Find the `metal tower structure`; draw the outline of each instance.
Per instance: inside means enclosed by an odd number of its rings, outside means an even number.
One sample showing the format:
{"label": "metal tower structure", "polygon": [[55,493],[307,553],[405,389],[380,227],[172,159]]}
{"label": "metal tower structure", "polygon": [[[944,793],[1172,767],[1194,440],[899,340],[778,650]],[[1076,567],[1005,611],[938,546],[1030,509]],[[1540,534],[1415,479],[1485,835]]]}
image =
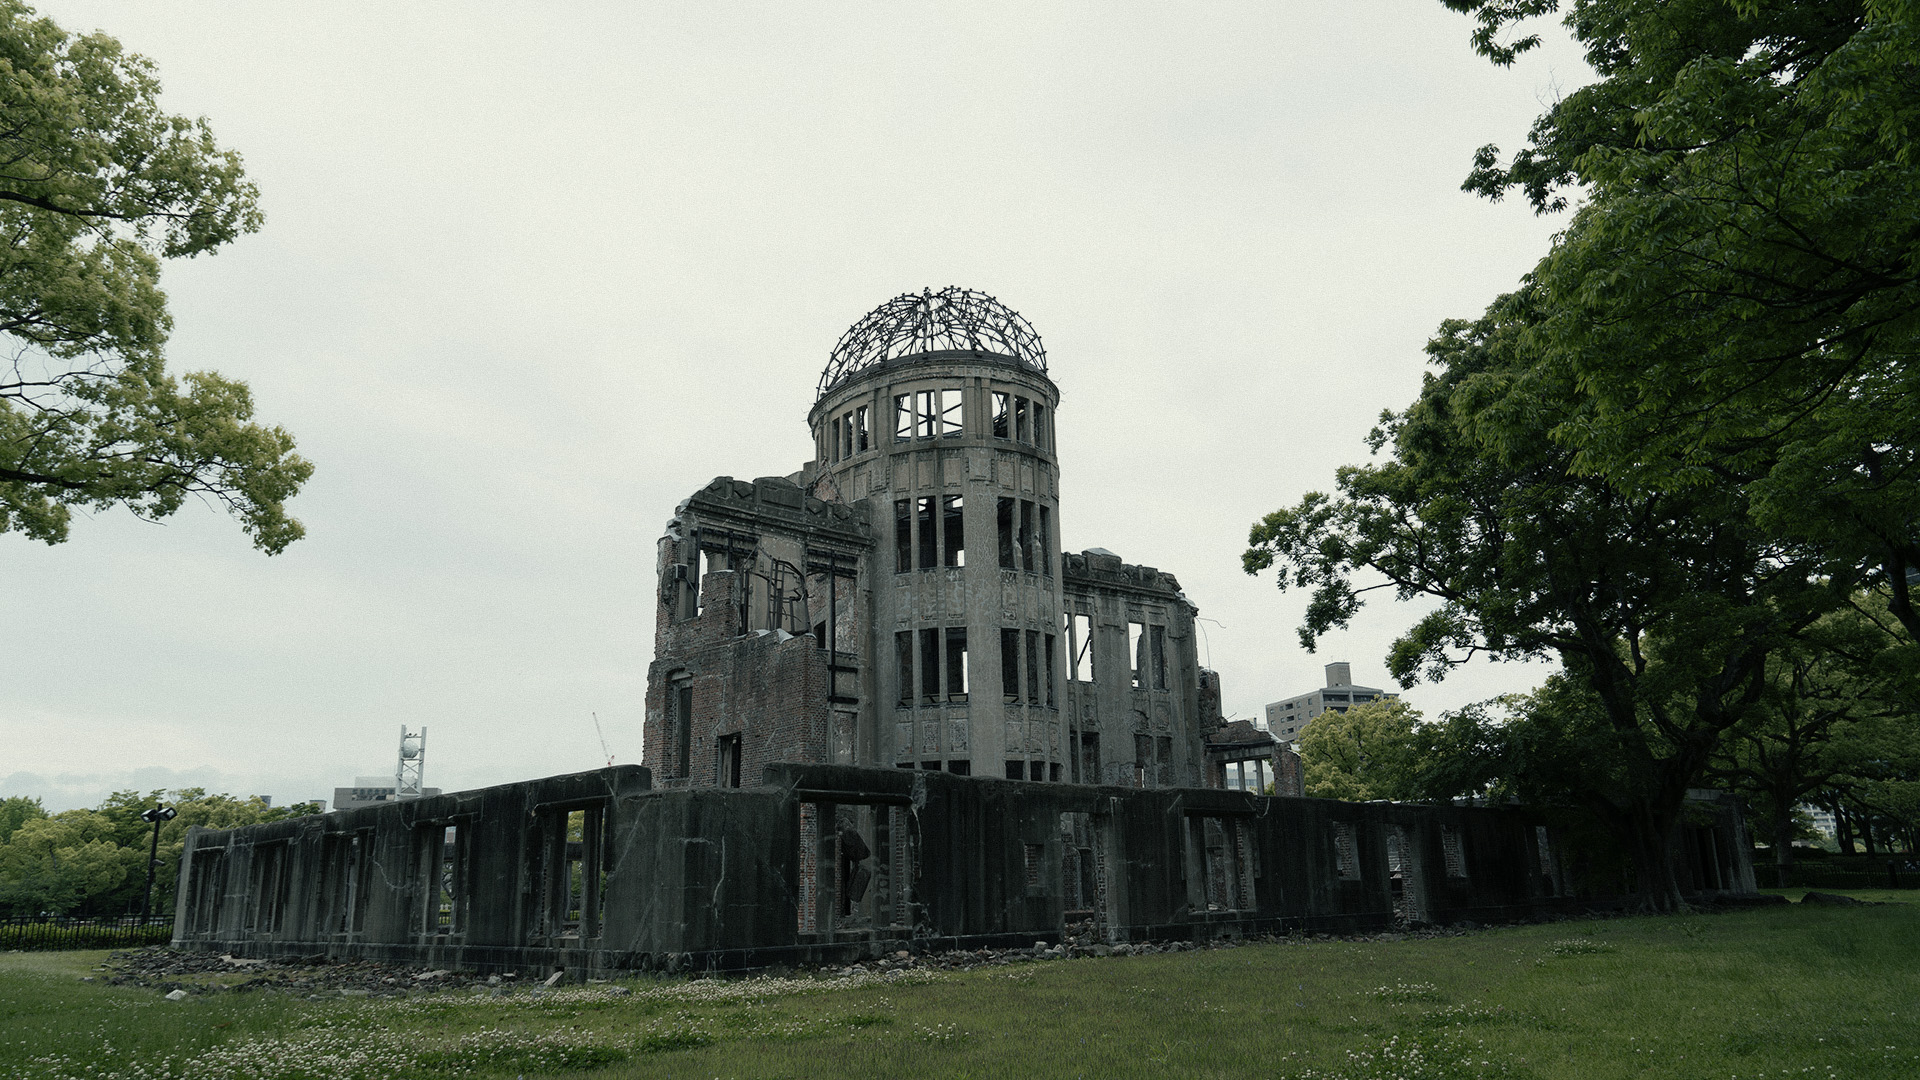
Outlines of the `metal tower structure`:
{"label": "metal tower structure", "polygon": [[395,800],[419,798],[423,792],[423,775],[425,752],[425,730],[424,726],[416,732],[409,732],[403,723],[397,764]]}

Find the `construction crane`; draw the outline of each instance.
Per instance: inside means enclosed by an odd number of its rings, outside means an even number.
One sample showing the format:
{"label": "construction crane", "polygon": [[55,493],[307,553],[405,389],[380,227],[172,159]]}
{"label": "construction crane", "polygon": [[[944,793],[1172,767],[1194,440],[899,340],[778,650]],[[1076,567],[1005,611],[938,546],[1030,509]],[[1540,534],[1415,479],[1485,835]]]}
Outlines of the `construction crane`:
{"label": "construction crane", "polygon": [[599,713],[589,713],[593,719],[593,733],[601,737],[601,753],[607,754],[607,769],[612,769],[612,747],[607,745],[607,732],[603,732],[599,723]]}

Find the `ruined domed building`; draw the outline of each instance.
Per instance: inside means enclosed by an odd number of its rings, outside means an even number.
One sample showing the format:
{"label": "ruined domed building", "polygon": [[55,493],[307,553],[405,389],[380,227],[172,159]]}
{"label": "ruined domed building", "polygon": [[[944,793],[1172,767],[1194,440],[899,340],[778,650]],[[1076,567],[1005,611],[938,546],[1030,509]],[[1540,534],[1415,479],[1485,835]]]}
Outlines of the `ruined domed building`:
{"label": "ruined domed building", "polygon": [[[189,829],[180,865],[174,946],[247,957],[328,955],[487,971],[610,973],[640,969],[735,969],[848,960],[901,950],[1116,943],[1523,918],[1623,903],[1618,858],[1516,806],[1355,804],[1298,797],[1298,773],[1263,731],[1219,722],[1220,680],[1195,662],[1194,609],[1172,576],[1099,550],[1060,552],[1062,474],[1054,437],[1059,398],[1038,334],[1019,316],[981,293],[950,289],[897,297],[855,324],[834,348],[809,416],[816,458],[788,477],[713,480],[678,506],[657,549],[656,655],[647,680],[644,763],[393,801],[232,830]],[[1697,896],[1752,893],[1749,841],[1733,801],[1706,792],[1690,809],[1677,877]]]}
{"label": "ruined domed building", "polygon": [[1169,573],[1127,564],[1103,549],[1062,554],[1061,467],[1054,436],[1059,401],[1040,337],[1022,317],[983,293],[953,288],[898,296],[853,325],[834,348],[809,415],[816,457],[793,476],[743,481],[719,477],[681,504],[660,543],[656,658],[649,673],[645,759],[659,787],[756,784],[764,764],[778,761],[893,766],[1025,780],[1158,787],[1202,784],[1202,679],[1194,651],[1194,607]]}

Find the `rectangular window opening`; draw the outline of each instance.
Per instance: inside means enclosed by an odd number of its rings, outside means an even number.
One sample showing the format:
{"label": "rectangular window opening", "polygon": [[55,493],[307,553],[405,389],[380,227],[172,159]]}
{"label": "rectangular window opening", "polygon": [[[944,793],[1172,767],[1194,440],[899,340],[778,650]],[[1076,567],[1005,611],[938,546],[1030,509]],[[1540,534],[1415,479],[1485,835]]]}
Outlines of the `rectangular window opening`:
{"label": "rectangular window opening", "polygon": [[994,437],[1005,439],[1010,437],[1009,394],[995,391],[992,395],[992,433]]}
{"label": "rectangular window opening", "polygon": [[970,775],[971,763],[969,759],[953,759],[948,761],[947,770],[950,774],[964,776]]}
{"label": "rectangular window opening", "polygon": [[1018,780],[1025,779],[1025,759],[1007,759],[1005,763],[1005,775],[1007,779]]}
{"label": "rectangular window opening", "polygon": [[914,700],[913,641],[912,631],[898,631],[896,635],[897,678],[899,687],[897,704],[901,706],[911,706]]}
{"label": "rectangular window opening", "polygon": [[1026,683],[1027,690],[1026,699],[1031,704],[1039,704],[1041,700],[1040,686],[1039,649],[1039,640],[1041,636],[1038,631],[1029,630],[1025,632],[1025,665],[1027,678]]}
{"label": "rectangular window opening", "polygon": [[1017,703],[1021,701],[1019,671],[1020,630],[1016,629],[1001,629],[1001,659],[1004,699],[1006,703]]}
{"label": "rectangular window opening", "polygon": [[939,539],[935,517],[936,497],[924,496],[916,499],[916,522],[919,534],[919,568],[924,569],[935,568],[940,562],[938,549]]}
{"label": "rectangular window opening", "polygon": [[915,393],[915,426],[914,433],[916,438],[932,438],[936,433],[936,426],[938,422],[939,398],[940,392],[936,390],[922,390]]}
{"label": "rectangular window opening", "polygon": [[1043,667],[1044,698],[1047,708],[1057,708],[1055,684],[1055,662],[1056,636],[1049,634],[1044,636]]}
{"label": "rectangular window opening", "polygon": [[950,627],[945,630],[946,658],[946,687],[948,700],[954,702],[966,702],[968,693],[967,632],[965,627]]}
{"label": "rectangular window opening", "polygon": [[922,704],[933,705],[939,702],[941,694],[940,667],[941,631],[937,628],[925,628],[920,631],[921,641],[921,652],[920,656]]}
{"label": "rectangular window opening", "polygon": [[871,449],[871,439],[869,419],[869,410],[867,406],[859,406],[854,415],[855,443],[855,453],[863,452]]}
{"label": "rectangular window opening", "polygon": [[1009,570],[1018,569],[1015,561],[1014,518],[1014,505],[1016,500],[1008,497],[1001,497],[997,499],[996,514],[1000,568]]}
{"label": "rectangular window opening", "polygon": [[964,550],[964,497],[960,495],[942,495],[942,531],[944,542],[944,565],[950,567],[960,567],[965,565]]}
{"label": "rectangular window opening", "polygon": [[1019,530],[1016,543],[1019,553],[1020,569],[1025,572],[1032,573],[1037,571],[1034,537],[1035,520],[1034,503],[1029,500],[1020,500]]}
{"label": "rectangular window opening", "polygon": [[1153,687],[1157,690],[1167,690],[1168,686],[1165,641],[1165,627],[1158,625],[1151,626],[1150,641]]}
{"label": "rectangular window opening", "polygon": [[684,779],[690,776],[690,761],[692,737],[692,692],[690,678],[673,681],[670,691],[671,724],[676,748],[674,777]]}
{"label": "rectangular window opening", "polygon": [[896,549],[896,572],[906,572],[912,568],[912,511],[911,500],[902,499],[895,502]]}
{"label": "rectangular window opening", "polygon": [[1036,401],[1032,406],[1034,443],[1040,449],[1046,449],[1050,447],[1050,435],[1046,420],[1046,408]]}
{"label": "rectangular window opening", "polygon": [[1046,762],[1032,759],[1029,763],[1029,772],[1028,779],[1035,782],[1041,782],[1045,780]]}
{"label": "rectangular window opening", "polygon": [[894,395],[895,427],[895,441],[906,441],[912,439],[914,426],[913,421],[912,395],[908,394]]}
{"label": "rectangular window opening", "polygon": [[1145,651],[1145,627],[1141,622],[1128,621],[1128,652],[1132,666],[1131,673],[1131,687],[1137,689],[1146,689],[1146,669],[1147,657]]}
{"label": "rectangular window opening", "polygon": [[956,437],[964,434],[964,392],[960,389],[949,389],[938,392],[941,406],[939,417],[940,433],[943,437]]}
{"label": "rectangular window opening", "polygon": [[1071,680],[1082,682],[1092,682],[1094,678],[1093,630],[1090,615],[1083,613],[1073,613],[1071,617],[1070,646],[1073,651],[1070,673]]}
{"label": "rectangular window opening", "polygon": [[1040,562],[1042,575],[1052,577],[1052,564],[1051,560],[1052,546],[1050,515],[1050,508],[1044,505],[1038,505],[1037,556]]}
{"label": "rectangular window opening", "polygon": [[831,427],[832,453],[831,460],[837,462],[842,458],[841,450],[843,421],[837,417],[832,420]]}
{"label": "rectangular window opening", "polygon": [[734,733],[718,738],[717,743],[716,784],[721,787],[738,788],[742,786],[742,763],[743,737],[741,733]]}
{"label": "rectangular window opening", "polygon": [[1028,401],[1023,397],[1014,397],[1014,440],[1023,443],[1029,442],[1028,423]]}

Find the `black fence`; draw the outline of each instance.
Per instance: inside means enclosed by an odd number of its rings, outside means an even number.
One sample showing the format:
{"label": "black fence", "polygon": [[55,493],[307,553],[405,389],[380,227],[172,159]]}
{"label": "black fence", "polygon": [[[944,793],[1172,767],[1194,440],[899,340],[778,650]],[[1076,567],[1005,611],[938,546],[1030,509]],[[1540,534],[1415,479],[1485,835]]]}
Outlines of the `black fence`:
{"label": "black fence", "polygon": [[137,916],[110,918],[82,917],[15,917],[0,919],[0,950],[29,951],[134,947],[166,944],[171,940],[174,918],[169,915],[143,919]]}
{"label": "black fence", "polygon": [[[1812,859],[1797,862],[1788,875],[1787,887],[1846,889],[1920,889],[1920,859],[1907,856],[1896,856],[1892,859],[1831,861]],[[1756,852],[1755,876],[1761,887],[1773,887],[1777,879],[1777,868],[1766,858],[1767,852]]]}

